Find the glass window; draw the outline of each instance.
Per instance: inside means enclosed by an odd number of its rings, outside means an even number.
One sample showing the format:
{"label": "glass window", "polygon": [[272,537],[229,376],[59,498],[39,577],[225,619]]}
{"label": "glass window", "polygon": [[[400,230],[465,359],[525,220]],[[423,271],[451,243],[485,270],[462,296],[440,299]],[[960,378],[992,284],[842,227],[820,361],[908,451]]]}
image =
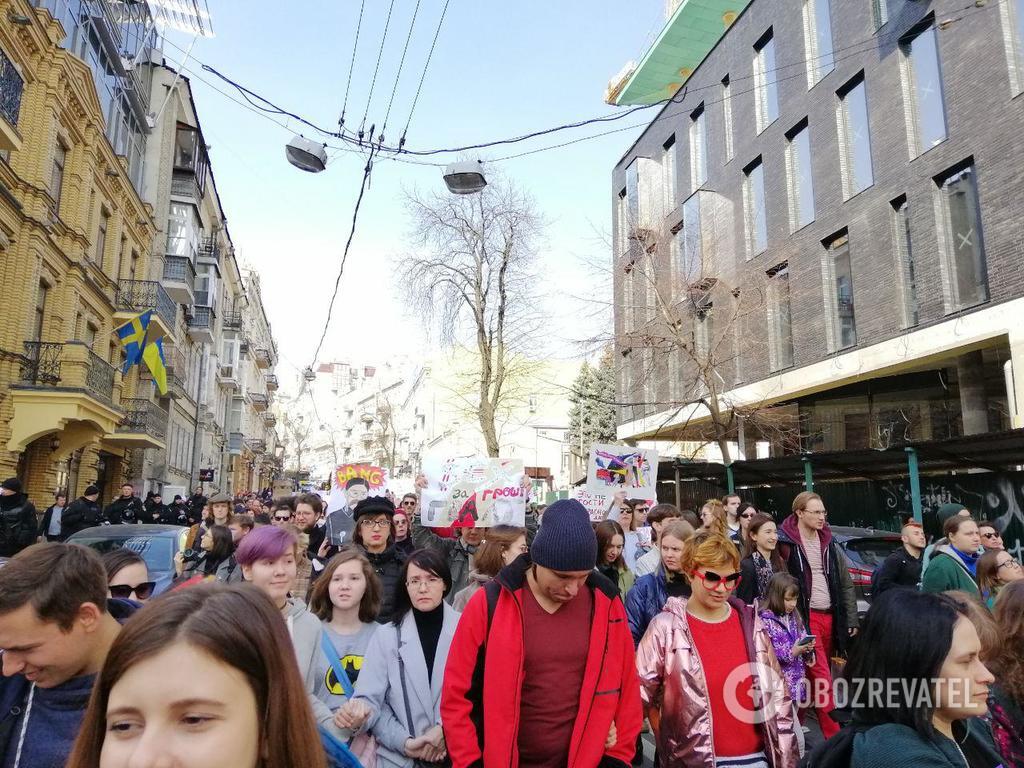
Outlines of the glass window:
{"label": "glass window", "polygon": [[786,161],[790,203],[790,226],[792,231],[802,228],[813,221],[815,217],[810,140],[808,122],[805,120],[787,135]]}
{"label": "glass window", "polygon": [[827,283],[831,293],[831,312],[833,349],[844,349],[857,344],[854,305],[854,291],[848,234],[844,232],[830,241],[826,246]]}
{"label": "glass window", "polygon": [[53,213],[59,217],[59,213],[64,177],[64,172],[66,161],[67,149],[62,142],[58,140],[55,146],[53,162],[51,169],[50,187],[49,192],[54,201]]}
{"label": "glass window", "polygon": [[908,201],[905,195],[891,202],[893,222],[894,251],[898,290],[901,295],[902,323],[903,327],[917,326],[919,319],[919,315],[916,291],[916,280]]}
{"label": "glass window", "polygon": [[760,133],[778,117],[778,92],[773,31],[769,30],[754,47],[755,54],[753,64],[755,105],[757,132]]}
{"label": "glass window", "polygon": [[888,0],[872,0],[872,8],[874,21],[876,30],[888,22],[888,8],[887,6]]}
{"label": "glass window", "polygon": [[731,98],[731,85],[729,76],[727,74],[722,81],[722,96],[724,131],[725,159],[727,163],[734,157],[733,136],[733,122]]}
{"label": "glass window", "polygon": [[943,141],[947,135],[946,117],[944,108],[943,87],[938,56],[936,31],[930,20],[928,25],[915,35],[903,39],[900,46],[902,53],[905,98],[907,102],[910,127],[910,146],[913,157],[918,155]]}
{"label": "glass window", "polygon": [[665,194],[665,213],[675,210],[677,195],[677,149],[674,135],[666,141],[663,147],[662,169],[663,173],[663,187]]}
{"label": "glass window", "polygon": [[841,159],[844,189],[844,197],[848,198],[862,191],[873,184],[873,177],[868,110],[865,83],[862,74],[845,86],[838,94],[840,99],[839,118],[839,128]]}
{"label": "glass window", "polygon": [[1007,0],[1000,3],[1000,10],[1004,31],[1003,37],[1005,42],[1012,90],[1014,94],[1024,91],[1024,0]]}
{"label": "glass window", "polygon": [[830,0],[804,0],[803,13],[805,44],[807,59],[808,88],[812,87],[835,68],[835,61],[830,8]]}
{"label": "glass window", "polygon": [[698,190],[707,180],[707,145],[705,109],[702,103],[691,115],[690,136],[691,176],[692,190]]}
{"label": "glass window", "polygon": [[626,254],[628,243],[628,230],[629,228],[628,221],[627,196],[625,188],[619,194],[616,203],[617,250],[620,257]]}
{"label": "glass window", "polygon": [[43,337],[46,307],[49,288],[45,281],[40,280],[37,291],[37,298],[34,319],[32,340],[41,341]]}
{"label": "glass window", "polygon": [[788,263],[784,263],[770,272],[768,285],[769,291],[769,326],[771,330],[771,344],[769,349],[771,369],[775,371],[793,366],[793,347]]}
{"label": "glass window", "polygon": [[686,268],[685,274],[692,276],[691,284],[708,276],[704,274],[703,253],[703,243],[701,229],[700,199],[698,195],[692,195],[684,204],[683,210],[682,249],[682,258]]}
{"label": "glass window", "polygon": [[698,359],[705,359],[709,356],[711,348],[711,329],[713,306],[710,301],[703,301],[694,314],[694,350]]}
{"label": "glass window", "polygon": [[106,250],[106,243],[109,220],[109,215],[106,210],[101,209],[94,253],[94,261],[102,267],[104,263],[104,258]]}
{"label": "glass window", "polygon": [[945,225],[947,270],[949,274],[952,302],[955,308],[971,306],[988,300],[987,269],[975,171],[973,166],[969,166],[952,173],[939,181]]}
{"label": "glass window", "polygon": [[767,250],[767,221],[763,169],[763,161],[759,158],[745,169],[744,192],[745,224],[747,252],[748,259]]}
{"label": "glass window", "polygon": [[626,192],[627,236],[632,239],[634,237],[633,230],[639,226],[640,204],[639,178],[638,163],[635,159],[626,169]]}
{"label": "glass window", "polygon": [[171,201],[169,209],[166,251],[167,255],[172,255],[186,257],[195,262],[198,255],[199,245],[201,238],[200,223],[195,207],[189,204]]}

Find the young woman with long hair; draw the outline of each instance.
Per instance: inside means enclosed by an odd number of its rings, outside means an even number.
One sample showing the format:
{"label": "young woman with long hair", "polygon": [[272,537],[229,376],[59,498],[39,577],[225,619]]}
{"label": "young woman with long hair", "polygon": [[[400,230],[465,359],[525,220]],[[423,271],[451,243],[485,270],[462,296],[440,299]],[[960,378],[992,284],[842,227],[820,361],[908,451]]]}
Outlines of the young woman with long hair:
{"label": "young woman with long hair", "polygon": [[1024,579],[1024,570],[1010,552],[1004,549],[992,549],[985,552],[978,560],[977,569],[978,586],[981,597],[985,602],[989,609],[993,609],[998,595],[1001,589],[1012,582]]}
{"label": "young woman with long hair", "polygon": [[461,612],[478,589],[497,575],[503,568],[528,551],[526,529],[515,526],[499,525],[486,530],[484,538],[473,557],[473,569],[470,573],[468,585],[455,594],[452,603],[454,610]]}
{"label": "young woman with long hair", "polygon": [[702,529],[722,536],[729,539],[729,530],[726,512],[723,503],[718,499],[709,499],[702,507],[700,511],[700,517],[702,525]]}
{"label": "young woman with long hair", "polygon": [[990,705],[993,733],[998,748],[1007,765],[1024,765],[1024,581],[1018,580],[1005,586],[1000,592],[995,605],[994,615],[1002,641],[997,655],[992,664],[996,679],[990,690]]}
{"label": "young woman with long hair", "polygon": [[67,764],[68,768],[130,768],[141,765],[180,765],[195,768],[288,768],[296,766],[327,768],[315,723],[297,668],[290,657],[280,651],[290,645],[285,623],[266,595],[251,587],[231,587],[209,583],[172,593],[146,606],[119,632],[99,674],[72,753]]}
{"label": "young woman with long hair", "polygon": [[175,560],[176,569],[181,578],[186,580],[198,574],[206,578],[215,578],[220,570],[226,567],[234,551],[234,542],[230,529],[225,525],[216,524],[211,526],[204,531],[201,537],[198,550],[194,550],[189,554],[177,553]]}
{"label": "young woman with long hair", "polygon": [[777,549],[778,539],[778,531],[776,523],[770,515],[759,513],[751,518],[747,527],[743,544],[743,558],[740,564],[740,568],[743,578],[735,596],[749,604],[753,604],[755,600],[765,600],[769,582],[774,574],[788,572],[785,563]]}
{"label": "young woman with long hair", "polygon": [[122,547],[105,553],[102,557],[108,580],[108,596],[112,598],[134,600],[144,604],[152,595],[156,584],[149,577],[147,564],[140,554]]}
{"label": "young woman with long hair", "polygon": [[623,529],[617,522],[607,520],[598,524],[595,530],[598,543],[598,554],[596,570],[604,575],[618,587],[620,596],[625,597],[635,582],[635,577],[632,571],[627,567],[623,555],[625,536]]}

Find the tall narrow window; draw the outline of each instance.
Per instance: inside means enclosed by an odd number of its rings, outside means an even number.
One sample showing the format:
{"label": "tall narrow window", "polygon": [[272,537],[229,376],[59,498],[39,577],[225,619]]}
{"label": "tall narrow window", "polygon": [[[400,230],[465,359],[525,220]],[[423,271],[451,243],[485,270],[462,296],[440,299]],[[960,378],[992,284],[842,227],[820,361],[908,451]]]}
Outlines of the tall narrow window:
{"label": "tall narrow window", "polygon": [[989,297],[986,257],[984,246],[975,170],[973,165],[968,165],[937,179],[940,196],[944,241],[947,306],[952,310],[968,307],[987,301]]}
{"label": "tall narrow window", "polygon": [[840,146],[840,158],[845,200],[873,185],[873,177],[869,120],[864,78],[862,73],[846,84],[837,94],[839,98],[838,123]]}
{"label": "tall narrow window", "polygon": [[40,280],[37,291],[37,297],[33,322],[32,336],[31,339],[37,341],[42,341],[44,333],[45,317],[48,294],[49,287],[45,281]]}
{"label": "tall narrow window", "polygon": [[53,212],[54,216],[59,216],[67,152],[66,146],[59,139],[55,145],[53,161],[51,169],[49,192],[54,201]]}
{"label": "tall narrow window", "polygon": [[133,250],[131,254],[130,264],[129,269],[129,275],[128,280],[134,281],[136,277],[139,256],[138,252]]}
{"label": "tall narrow window", "polygon": [[793,346],[788,263],[783,263],[768,273],[768,302],[770,337],[769,355],[772,372],[793,366]]}
{"label": "tall narrow window", "polygon": [[624,257],[626,253],[628,245],[628,234],[629,230],[627,202],[626,197],[626,190],[624,189],[619,193],[616,204],[617,253],[620,257]]}
{"label": "tall narrow window", "polygon": [[777,119],[779,111],[778,104],[778,92],[773,31],[771,27],[754,47],[754,58],[753,63],[755,107],[757,132],[761,133],[765,128]]}
{"label": "tall narrow window", "polygon": [[763,167],[762,161],[760,157],[744,169],[745,180],[743,192],[744,204],[747,259],[751,258],[767,250],[767,222]]}
{"label": "tall narrow window", "polygon": [[999,3],[1002,22],[1004,39],[1012,93],[1017,94],[1024,91],[1024,0],[1007,0]]}
{"label": "tall narrow window", "polygon": [[888,22],[889,15],[888,12],[888,0],[871,0],[873,17],[876,31]]}
{"label": "tall narrow window", "polygon": [[663,145],[662,169],[663,173],[663,187],[665,194],[665,209],[666,214],[674,210],[676,206],[677,194],[677,148],[674,134]]}
{"label": "tall narrow window", "polygon": [[107,233],[109,224],[109,214],[105,209],[101,209],[93,259],[99,266],[103,266],[105,257]]}
{"label": "tall narrow window", "polygon": [[857,343],[854,304],[854,290],[848,233],[844,230],[825,243],[824,280],[826,295],[826,309],[830,320],[828,338],[830,350],[834,351],[851,347]]}
{"label": "tall narrow window", "polygon": [[830,8],[830,0],[804,0],[803,9],[803,18],[805,45],[807,56],[807,66],[808,88],[812,87],[835,68],[835,61]]}
{"label": "tall narrow window", "polygon": [[805,119],[787,134],[786,158],[790,208],[790,230],[795,231],[814,221],[815,214],[809,130],[809,122]]}
{"label": "tall narrow window", "polygon": [[903,328],[916,326],[919,321],[919,314],[916,290],[916,279],[908,199],[905,194],[891,202],[895,265],[898,291],[900,299]]}
{"label": "tall narrow window", "polygon": [[127,247],[127,238],[122,235],[117,256],[116,270],[112,276],[116,280],[120,280],[124,264],[124,260]]}
{"label": "tall narrow window", "polygon": [[706,115],[703,103],[691,114],[690,135],[691,179],[691,189],[696,192],[707,180],[707,152]]}
{"label": "tall narrow window", "polygon": [[706,360],[710,357],[712,337],[712,324],[713,306],[711,301],[701,300],[694,314],[694,350],[699,360]]}
{"label": "tall narrow window", "polygon": [[943,93],[943,86],[938,55],[936,31],[933,25],[934,19],[930,17],[918,30],[903,38],[900,43],[904,99],[911,156],[915,157],[942,142],[947,137],[947,129]]}
{"label": "tall narrow window", "polygon": [[721,82],[722,88],[722,93],[721,97],[723,108],[724,138],[725,158],[726,162],[732,160],[734,155],[733,136],[733,123],[730,76],[726,75]]}
{"label": "tall narrow window", "polygon": [[707,274],[704,262],[700,201],[700,194],[694,194],[685,201],[683,209],[683,227],[682,258],[685,265],[685,273],[688,277],[688,283],[692,284],[712,276]]}

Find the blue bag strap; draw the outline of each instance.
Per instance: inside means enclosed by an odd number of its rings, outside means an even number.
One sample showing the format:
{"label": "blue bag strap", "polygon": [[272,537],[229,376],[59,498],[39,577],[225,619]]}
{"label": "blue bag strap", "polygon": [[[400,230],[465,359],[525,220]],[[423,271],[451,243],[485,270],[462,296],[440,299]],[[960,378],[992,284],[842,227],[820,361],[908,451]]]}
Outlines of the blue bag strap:
{"label": "blue bag strap", "polygon": [[325,630],[321,635],[321,642],[322,650],[331,666],[336,678],[341,686],[346,697],[351,698],[354,692],[354,687],[340,662],[338,652]]}

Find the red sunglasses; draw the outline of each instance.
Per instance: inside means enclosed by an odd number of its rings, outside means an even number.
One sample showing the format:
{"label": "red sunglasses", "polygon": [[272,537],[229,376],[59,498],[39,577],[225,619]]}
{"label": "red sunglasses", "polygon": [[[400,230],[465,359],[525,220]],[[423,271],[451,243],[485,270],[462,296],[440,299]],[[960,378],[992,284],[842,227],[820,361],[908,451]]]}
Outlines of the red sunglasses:
{"label": "red sunglasses", "polygon": [[725,588],[730,591],[736,589],[741,581],[742,576],[740,572],[735,572],[724,576],[712,571],[706,571],[703,575],[695,570],[692,575],[701,579],[706,589],[713,591],[717,589],[720,584],[724,584]]}

